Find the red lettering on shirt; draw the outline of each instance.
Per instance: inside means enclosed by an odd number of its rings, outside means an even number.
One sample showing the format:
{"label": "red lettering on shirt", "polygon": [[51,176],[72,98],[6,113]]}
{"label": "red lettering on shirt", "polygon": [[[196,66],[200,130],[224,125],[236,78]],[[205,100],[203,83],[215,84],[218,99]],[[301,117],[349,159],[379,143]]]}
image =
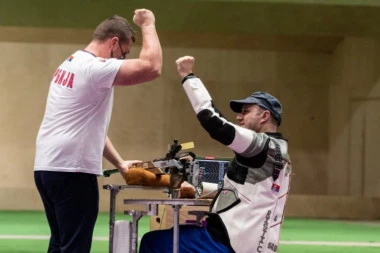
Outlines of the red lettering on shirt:
{"label": "red lettering on shirt", "polygon": [[53,78],[57,76],[60,71],[59,67],[54,74],[53,77]]}
{"label": "red lettering on shirt", "polygon": [[73,87],[74,77],[74,73],[70,73],[70,77],[68,83],[67,82],[67,87],[72,89]]}
{"label": "red lettering on shirt", "polygon": [[59,79],[57,83],[61,85],[62,85],[62,82],[64,77],[66,73],[65,69],[64,71],[63,69],[60,74],[60,75]]}
{"label": "red lettering on shirt", "polygon": [[73,85],[75,74],[58,68],[54,74],[53,79],[54,79],[53,83],[66,87],[72,89],[73,87]]}
{"label": "red lettering on shirt", "polygon": [[61,72],[62,70],[61,69],[57,69],[57,70],[54,75],[55,78],[54,83],[57,83]]}

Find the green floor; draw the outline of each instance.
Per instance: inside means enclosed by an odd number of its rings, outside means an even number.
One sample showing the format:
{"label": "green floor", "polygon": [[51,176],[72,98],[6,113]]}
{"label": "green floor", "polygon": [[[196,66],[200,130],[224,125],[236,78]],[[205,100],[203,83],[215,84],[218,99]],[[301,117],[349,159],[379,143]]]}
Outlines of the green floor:
{"label": "green floor", "polygon": [[[290,218],[285,220],[282,231],[279,252],[284,253],[336,253],[340,252],[349,253],[380,253],[380,223],[357,223],[338,221],[291,219]],[[0,253],[39,253],[46,252],[48,240],[46,238],[49,234],[49,229],[43,212],[0,211]],[[104,253],[108,251],[108,213],[100,213],[94,233],[94,239],[91,253]],[[334,242],[376,242],[376,245],[366,246],[340,246],[310,245],[313,242],[323,243]],[[143,235],[149,228],[149,217],[144,217],[140,220],[139,227],[139,236]],[[129,217],[121,214],[117,214],[117,219],[128,219]],[[309,245],[294,245],[294,241],[300,241]]]}

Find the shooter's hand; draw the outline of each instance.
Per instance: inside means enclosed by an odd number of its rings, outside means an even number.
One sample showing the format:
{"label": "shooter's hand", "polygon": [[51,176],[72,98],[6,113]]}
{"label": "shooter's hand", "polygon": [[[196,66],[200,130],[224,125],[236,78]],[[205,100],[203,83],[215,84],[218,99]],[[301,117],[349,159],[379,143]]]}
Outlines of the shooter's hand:
{"label": "shooter's hand", "polygon": [[181,184],[179,196],[179,198],[188,198],[192,199],[195,198],[196,194],[196,191],[194,186],[185,181]]}
{"label": "shooter's hand", "polygon": [[185,152],[180,154],[179,154],[178,158],[180,159],[178,160],[185,162],[185,163],[187,162],[191,162],[195,159],[196,155],[194,153],[190,152]]}
{"label": "shooter's hand", "polygon": [[147,9],[136,9],[135,12],[133,19],[133,21],[136,25],[140,27],[144,26],[153,25],[155,24],[155,17],[152,11],[151,11]]}
{"label": "shooter's hand", "polygon": [[193,73],[193,68],[195,60],[195,58],[191,56],[185,56],[178,58],[176,61],[177,66],[177,70],[182,79],[183,78],[188,75],[192,73]]}

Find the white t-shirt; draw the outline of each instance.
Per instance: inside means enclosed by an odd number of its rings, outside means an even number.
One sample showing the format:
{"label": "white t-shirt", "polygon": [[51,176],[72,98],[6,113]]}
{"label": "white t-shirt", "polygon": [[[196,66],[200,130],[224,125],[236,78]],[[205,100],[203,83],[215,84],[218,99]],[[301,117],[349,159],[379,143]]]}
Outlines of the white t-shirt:
{"label": "white t-shirt", "polygon": [[113,85],[114,79],[123,61],[115,59],[103,59],[80,49],[64,61],[59,67],[55,73],[50,84],[45,113],[36,141],[36,152],[34,170],[39,171],[79,172],[102,175],[102,159],[106,136],[110,120],[113,102]]}

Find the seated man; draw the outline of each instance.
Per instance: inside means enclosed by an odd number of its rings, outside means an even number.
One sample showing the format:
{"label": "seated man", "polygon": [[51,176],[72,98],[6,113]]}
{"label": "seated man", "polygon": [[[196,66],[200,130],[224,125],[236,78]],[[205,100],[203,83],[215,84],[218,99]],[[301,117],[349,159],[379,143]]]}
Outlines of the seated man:
{"label": "seated man", "polygon": [[[193,73],[194,57],[186,56],[176,60],[178,72],[183,79],[182,83],[186,93],[201,124],[211,137],[233,150],[235,155],[224,178],[224,185],[215,198],[207,218],[207,226],[203,227],[184,225],[180,226],[179,233],[179,252],[183,253],[206,252],[236,252],[240,253],[265,252],[277,252],[281,225],[283,220],[285,203],[288,195],[291,164],[289,159],[287,142],[277,130],[282,120],[282,108],[280,102],[270,94],[263,92],[256,92],[244,100],[232,100],[229,105],[233,111],[238,113],[236,118],[241,126],[235,125],[224,118],[215,107],[209,94],[202,82]],[[173,229],[148,232],[143,236],[140,246],[140,253],[160,252],[165,253],[173,251]]]}

